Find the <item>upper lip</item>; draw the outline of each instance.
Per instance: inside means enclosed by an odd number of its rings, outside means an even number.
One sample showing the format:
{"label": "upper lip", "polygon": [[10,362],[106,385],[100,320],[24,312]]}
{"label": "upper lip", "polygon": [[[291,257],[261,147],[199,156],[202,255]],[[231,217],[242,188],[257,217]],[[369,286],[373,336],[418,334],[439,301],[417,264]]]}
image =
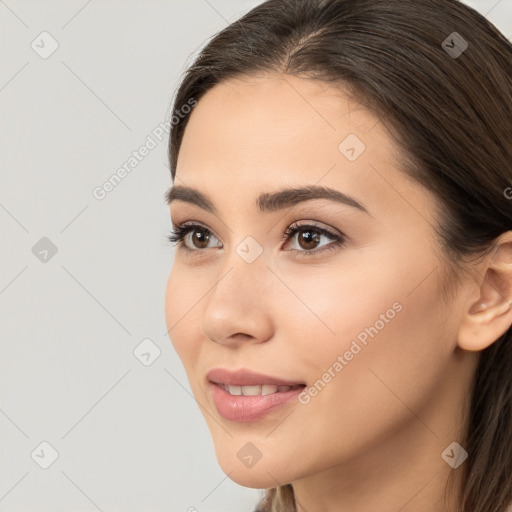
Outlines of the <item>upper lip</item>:
{"label": "upper lip", "polygon": [[247,369],[243,368],[236,370],[231,370],[220,368],[214,368],[207,373],[208,380],[215,383],[220,383],[235,386],[268,385],[278,385],[288,386],[305,385],[303,382],[287,380],[274,377],[251,371]]}

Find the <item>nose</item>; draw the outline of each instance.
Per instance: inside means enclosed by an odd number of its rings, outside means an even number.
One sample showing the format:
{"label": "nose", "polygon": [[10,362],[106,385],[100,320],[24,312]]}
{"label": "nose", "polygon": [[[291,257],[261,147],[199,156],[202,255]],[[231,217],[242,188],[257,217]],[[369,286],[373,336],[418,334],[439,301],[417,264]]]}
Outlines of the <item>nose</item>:
{"label": "nose", "polygon": [[269,292],[270,280],[275,278],[266,266],[262,255],[255,261],[248,263],[235,253],[233,257],[227,259],[220,272],[209,286],[210,290],[204,300],[204,308],[200,322],[202,331],[207,338],[214,342],[234,348],[243,343],[262,343],[271,338],[274,330],[271,313],[276,305],[271,304],[272,296]]}

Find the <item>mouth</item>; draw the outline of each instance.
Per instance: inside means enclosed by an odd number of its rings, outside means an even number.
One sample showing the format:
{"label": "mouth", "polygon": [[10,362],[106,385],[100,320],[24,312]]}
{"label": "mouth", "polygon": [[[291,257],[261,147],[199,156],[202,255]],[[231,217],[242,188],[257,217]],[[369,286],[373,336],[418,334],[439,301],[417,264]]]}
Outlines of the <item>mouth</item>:
{"label": "mouth", "polygon": [[[306,385],[299,385],[291,387],[284,385],[282,390],[267,394],[263,394],[263,386],[244,386],[240,387],[234,386],[234,391],[238,393],[239,389],[250,388],[249,391],[255,393],[261,389],[262,393],[249,395],[232,394],[227,390],[222,384],[210,382],[208,390],[211,398],[215,405],[217,412],[226,420],[237,422],[251,422],[262,419],[266,416],[272,413],[277,414],[281,408],[287,404],[290,405],[295,402]],[[274,388],[277,386],[270,386]]]}
{"label": "mouth", "polygon": [[282,406],[293,403],[306,386],[304,382],[294,381],[265,375],[244,369],[234,371],[218,368],[208,372],[207,379],[209,393],[219,414],[226,420],[240,422],[249,422],[258,420],[263,418],[272,412],[276,412]]}

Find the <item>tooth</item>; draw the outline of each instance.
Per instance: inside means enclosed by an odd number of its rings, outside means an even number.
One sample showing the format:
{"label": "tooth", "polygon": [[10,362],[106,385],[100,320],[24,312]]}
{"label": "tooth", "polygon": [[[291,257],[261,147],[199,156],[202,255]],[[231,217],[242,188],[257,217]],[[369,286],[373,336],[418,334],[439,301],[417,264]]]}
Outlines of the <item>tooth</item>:
{"label": "tooth", "polygon": [[231,395],[242,395],[242,387],[240,386],[236,386],[228,385],[228,390]]}
{"label": "tooth", "polygon": [[276,393],[278,389],[278,386],[274,385],[263,385],[262,388],[262,395],[266,395]]}
{"label": "tooth", "polygon": [[265,384],[263,385],[241,386],[237,386],[233,385],[223,384],[223,388],[232,395],[239,396],[251,396],[266,395],[273,394],[277,392],[286,392],[293,388],[294,389],[298,386],[293,386],[279,385],[281,386]]}
{"label": "tooth", "polygon": [[261,386],[257,385],[253,385],[255,386],[242,386],[242,394],[245,396],[250,396],[261,395]]}

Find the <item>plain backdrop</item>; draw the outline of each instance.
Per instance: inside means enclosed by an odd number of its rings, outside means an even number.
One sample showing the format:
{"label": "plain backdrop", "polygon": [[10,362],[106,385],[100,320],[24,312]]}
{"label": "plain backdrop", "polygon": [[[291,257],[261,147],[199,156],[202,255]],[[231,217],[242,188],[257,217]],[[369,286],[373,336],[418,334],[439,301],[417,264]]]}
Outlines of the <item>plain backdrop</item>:
{"label": "plain backdrop", "polygon": [[[167,160],[167,135],[161,131],[182,73],[205,41],[260,1],[214,0],[66,0],[0,0],[0,142],[0,226],[2,234],[0,273],[1,340],[0,467],[0,512],[190,512],[252,512],[260,491],[237,486],[218,466],[209,430],[191,393],[183,368],[167,336],[164,312],[164,290],[173,259],[173,249],[165,238],[172,224],[162,197],[171,183]],[[512,35],[512,0],[475,0],[467,3],[487,16],[509,39]],[[108,192],[102,185],[122,166],[131,170]],[[128,165],[133,152],[145,145],[150,148],[141,160]]]}

